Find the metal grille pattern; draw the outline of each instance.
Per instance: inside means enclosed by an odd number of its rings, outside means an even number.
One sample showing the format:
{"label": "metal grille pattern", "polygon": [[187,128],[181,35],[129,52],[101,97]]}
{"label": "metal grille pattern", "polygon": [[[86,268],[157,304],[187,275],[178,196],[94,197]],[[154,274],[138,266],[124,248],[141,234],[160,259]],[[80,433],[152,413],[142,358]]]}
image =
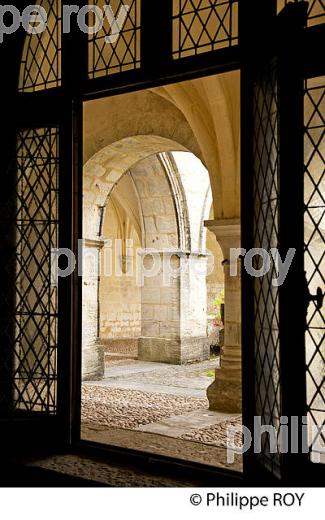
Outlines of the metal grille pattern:
{"label": "metal grille pattern", "polygon": [[[309,292],[314,295],[319,286],[324,293],[325,287],[325,152],[325,76],[306,81],[305,92],[305,173],[304,185],[305,189],[304,199],[305,207],[304,230],[305,236],[305,268]],[[315,301],[312,301],[308,308],[307,319],[306,342],[307,403],[309,411],[309,423],[310,443],[316,443],[313,451],[317,452],[317,445],[325,446],[325,309],[319,310]]]}
{"label": "metal grille pattern", "polygon": [[[110,6],[117,22],[114,26],[110,25],[106,15],[103,26],[95,35],[89,35],[89,41],[88,45],[89,53],[89,77],[94,78],[123,72],[136,69],[140,67],[140,34],[141,0],[131,0],[127,2],[120,0],[91,0],[89,4],[97,6],[103,11],[105,5]],[[121,22],[119,22],[119,15],[123,6],[128,6],[129,9],[125,19],[121,17]],[[90,16],[92,20],[91,25],[96,25],[96,16],[93,12]],[[110,37],[111,41],[107,42],[105,37]]]}
{"label": "metal grille pattern", "polygon": [[[308,26],[311,26],[320,24],[325,23],[325,0],[309,0],[308,17]],[[303,0],[277,0],[278,12],[282,10],[288,3],[293,2],[298,2]]]}
{"label": "metal grille pattern", "polygon": [[238,0],[173,0],[173,58],[178,59],[231,46],[238,44]]}
{"label": "metal grille pattern", "polygon": [[51,249],[57,247],[58,237],[58,132],[54,127],[20,131],[17,136],[16,189],[12,199],[8,200],[7,207],[3,208],[2,219],[9,215],[13,221],[7,223],[7,236],[3,237],[4,243],[13,244],[6,268],[6,275],[12,279],[15,289],[14,300],[4,296],[7,306],[8,319],[5,336],[10,357],[8,361],[8,377],[11,382],[13,403],[14,410],[22,410],[52,414],[56,413],[57,347],[57,327],[58,323],[57,302],[57,288],[51,284]]}
{"label": "metal grille pattern", "polygon": [[[264,71],[263,76],[256,83],[254,89],[254,237],[254,248],[262,248],[267,251],[279,245],[279,173],[278,162],[279,158],[278,139],[278,91],[276,75],[276,67],[272,66]],[[281,406],[280,383],[279,320],[279,297],[278,288],[273,286],[272,279],[276,277],[276,267],[273,262],[268,273],[259,278],[255,278],[254,286],[255,342],[255,390],[256,408],[255,415],[260,416],[262,425],[269,425],[275,427],[279,437],[280,429]],[[280,461],[278,453],[271,453],[269,435],[264,435],[262,441],[262,449],[261,456],[264,464],[275,474],[280,474]],[[261,269],[262,257],[255,256],[255,269]]]}
{"label": "metal grille pattern", "polygon": [[38,4],[45,8],[47,15],[47,28],[43,33],[37,34],[31,34],[26,36],[21,63],[19,83],[19,90],[23,92],[31,92],[61,86],[61,32],[62,28],[61,11],[61,0],[43,0]]}

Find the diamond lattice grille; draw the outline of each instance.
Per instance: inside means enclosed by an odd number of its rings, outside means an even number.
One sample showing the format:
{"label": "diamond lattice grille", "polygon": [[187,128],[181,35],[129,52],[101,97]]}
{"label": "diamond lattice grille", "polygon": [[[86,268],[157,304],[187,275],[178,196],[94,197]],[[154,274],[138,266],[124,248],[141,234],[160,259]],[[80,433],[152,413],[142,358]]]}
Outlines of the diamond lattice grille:
{"label": "diamond lattice grille", "polygon": [[8,379],[12,387],[11,398],[14,404],[14,410],[22,410],[52,414],[56,413],[57,347],[57,288],[51,282],[51,249],[57,247],[58,219],[57,211],[58,187],[58,130],[51,128],[19,131],[17,140],[16,187],[13,199],[8,201],[2,212],[2,221],[6,220],[6,234],[3,238],[4,244],[12,244],[7,258],[5,275],[12,280],[15,288],[15,298],[11,299],[12,286],[6,294],[2,294],[8,319],[5,334],[8,356],[7,363]]}
{"label": "diamond lattice grille", "polygon": [[[325,23],[325,0],[309,0],[308,17],[308,26],[311,26],[320,24]],[[301,0],[277,0],[278,12],[280,12],[284,7],[284,6],[293,1],[296,2],[303,1]]]}
{"label": "diamond lattice grille", "polygon": [[238,0],[174,0],[173,5],[173,58],[177,59],[223,48],[238,44]]}
{"label": "diamond lattice grille", "polygon": [[47,14],[47,26],[45,31],[39,34],[27,34],[25,42],[21,64],[19,84],[19,90],[23,92],[31,92],[60,86],[61,82],[61,32],[62,28],[61,11],[61,0],[43,0],[37,4],[44,8]]}
{"label": "diamond lattice grille", "polygon": [[[110,6],[117,21],[122,8],[126,5],[129,9],[126,18],[120,26],[118,22],[114,28],[110,25],[106,16],[102,29],[93,35],[89,35],[89,41],[88,45],[89,53],[89,77],[94,78],[136,69],[140,67],[140,20],[141,0],[131,0],[127,2],[120,0],[91,0],[88,4],[98,6],[102,11],[105,5]],[[96,21],[96,17],[93,13],[90,15],[91,25],[95,25]],[[104,38],[113,36],[114,42],[106,42]],[[154,22],[154,13],[153,15],[153,24]]]}
{"label": "diamond lattice grille", "polygon": [[[256,84],[254,90],[254,237],[254,248],[264,248],[267,252],[274,247],[278,247],[279,239],[279,229],[278,225],[279,211],[279,174],[278,161],[279,157],[278,140],[278,92],[275,66],[264,71],[264,75]],[[255,321],[254,325],[255,337],[255,390],[256,408],[255,415],[259,416],[263,425],[270,425],[276,428],[279,436],[281,410],[279,344],[279,299],[278,288],[273,286],[272,279],[276,277],[276,265],[272,263],[270,271],[262,277],[255,278],[254,285],[254,307]],[[264,465],[268,466],[273,473],[278,474],[280,467],[279,455],[271,452],[269,435],[264,435],[262,441],[262,451],[261,455]],[[262,265],[262,257],[255,256],[255,269],[260,269]]]}
{"label": "diamond lattice grille", "polygon": [[[305,268],[309,292],[314,295],[319,286],[324,293],[325,287],[325,152],[325,76],[306,81],[305,94],[305,175],[304,183],[305,191],[305,211],[304,225],[305,241]],[[310,442],[325,446],[325,314],[324,309],[318,310],[316,302],[314,301],[309,304],[307,316],[306,347],[307,402],[309,413],[309,426]],[[313,451],[317,452],[317,445]]]}

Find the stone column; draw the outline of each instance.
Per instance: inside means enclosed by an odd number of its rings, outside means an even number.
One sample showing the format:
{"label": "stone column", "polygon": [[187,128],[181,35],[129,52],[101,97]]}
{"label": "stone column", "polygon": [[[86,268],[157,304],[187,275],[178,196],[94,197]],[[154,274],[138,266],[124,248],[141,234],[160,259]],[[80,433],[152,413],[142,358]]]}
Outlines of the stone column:
{"label": "stone column", "polygon": [[82,274],[83,278],[82,313],[82,378],[84,381],[91,380],[100,380],[104,375],[104,352],[99,339],[99,279],[100,253],[104,241],[84,239],[82,254],[79,250],[82,255]]}
{"label": "stone column", "polygon": [[241,289],[240,260],[237,261],[237,276],[230,276],[230,248],[240,248],[240,222],[236,219],[229,219],[223,220],[219,220],[209,221],[205,222],[205,226],[214,233],[222,250],[224,258],[223,262],[225,279],[225,329],[224,346],[222,350],[220,368],[217,368],[215,374],[215,380],[209,387],[207,391],[207,396],[209,401],[210,409],[216,411],[232,413],[240,413],[242,409],[242,372],[241,355]]}
{"label": "stone column", "polygon": [[206,289],[205,280],[206,258],[202,255],[193,255],[182,251],[166,252],[155,251],[143,259],[143,266],[148,274],[152,268],[154,258],[159,268],[155,273],[144,277],[141,293],[142,305],[142,330],[138,346],[138,356],[139,360],[176,364],[185,364],[191,362],[209,359],[209,351],[206,320]]}

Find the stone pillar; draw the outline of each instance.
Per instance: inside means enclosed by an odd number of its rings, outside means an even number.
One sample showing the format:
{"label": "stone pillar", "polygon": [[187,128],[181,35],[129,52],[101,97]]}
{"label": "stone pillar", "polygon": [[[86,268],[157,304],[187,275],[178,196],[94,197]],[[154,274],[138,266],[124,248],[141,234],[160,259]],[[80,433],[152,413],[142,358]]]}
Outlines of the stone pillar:
{"label": "stone pillar", "polygon": [[184,268],[181,271],[180,284],[180,329],[181,351],[181,359],[183,363],[197,361],[209,360],[210,354],[210,350],[208,338],[207,321],[207,289],[206,284],[207,262],[207,255],[192,253],[186,253],[181,259],[181,264]]}
{"label": "stone pillar", "polygon": [[216,411],[232,413],[240,413],[242,410],[242,375],[241,352],[241,288],[240,261],[237,262],[237,276],[230,276],[230,248],[240,248],[240,222],[236,219],[229,219],[223,220],[219,220],[209,221],[205,222],[205,226],[214,233],[222,250],[224,258],[223,262],[225,279],[225,329],[224,346],[222,350],[220,368],[217,368],[215,374],[215,380],[209,387],[207,391],[207,396],[209,401],[210,409]]}
{"label": "stone pillar", "polygon": [[[153,251],[143,259],[144,270],[148,273],[152,270],[152,275],[143,277],[143,285],[141,293],[142,325],[142,330],[138,348],[138,358],[147,361],[175,364],[183,364],[195,361],[201,361],[209,358],[209,348],[207,335],[206,302],[206,291],[204,267],[207,259],[201,255],[193,255],[181,251],[167,252]],[[160,268],[153,270],[153,259]]]}
{"label": "stone pillar", "polygon": [[82,274],[83,278],[82,313],[82,378],[84,381],[91,380],[100,380],[104,375],[104,352],[99,339],[99,281],[100,251],[103,246],[103,242],[99,240],[85,240],[83,246],[83,251],[78,253],[82,255]]}

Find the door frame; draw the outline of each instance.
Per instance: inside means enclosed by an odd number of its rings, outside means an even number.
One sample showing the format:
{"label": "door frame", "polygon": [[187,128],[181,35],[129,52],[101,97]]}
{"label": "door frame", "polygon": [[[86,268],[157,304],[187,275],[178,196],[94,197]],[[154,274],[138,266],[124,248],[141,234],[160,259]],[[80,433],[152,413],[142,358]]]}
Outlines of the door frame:
{"label": "door frame", "polygon": [[[72,221],[63,231],[66,244],[70,244],[73,251],[77,251],[77,240],[82,234],[82,156],[80,144],[82,140],[82,103],[87,100],[115,95],[240,69],[242,77],[242,99],[246,100],[250,94],[250,85],[246,75],[251,52],[255,51],[263,37],[263,31],[271,26],[276,14],[276,0],[265,0],[262,7],[260,0],[252,0],[248,6],[243,0],[239,0],[239,45],[173,62],[170,58],[171,26],[170,21],[172,4],[171,0],[157,3],[156,17],[165,22],[153,29],[152,18],[149,12],[151,0],[142,0],[143,25],[142,29],[143,67],[137,71],[133,71],[90,81],[87,77],[87,38],[73,24],[71,33],[62,37],[62,87],[35,94],[17,94],[16,89],[18,74],[12,63],[12,55],[19,63],[24,37],[21,31],[13,40],[14,44],[0,51],[10,71],[10,78],[4,86],[6,93],[6,101],[11,100],[19,116],[12,124],[12,128],[23,125],[30,127],[40,124],[42,118],[49,126],[48,107],[65,107],[70,115],[64,114],[62,123],[65,135],[70,136],[65,142],[62,167],[67,173],[63,198],[65,208],[72,207]],[[66,304],[60,311],[60,316],[71,317],[65,358],[66,364],[63,370],[61,389],[69,388],[68,396],[62,394],[62,406],[64,421],[64,432],[61,445],[78,450],[87,448],[79,443],[80,419],[81,353],[81,281],[76,274],[69,284],[65,285]],[[253,366],[251,349],[252,331],[249,325],[252,314],[252,303],[247,295],[252,294],[249,280],[244,275],[242,280],[243,308],[242,312],[243,352],[243,382],[244,424],[250,425],[252,418],[252,405],[254,401],[251,385],[248,376],[249,368]],[[303,39],[302,62],[305,69],[321,70],[317,52],[324,40],[325,24],[304,30]],[[247,128],[251,129],[251,121],[248,113],[242,109],[242,200],[250,200],[251,194],[247,181],[251,174],[251,162]],[[250,452],[244,455],[244,477],[254,478],[249,470],[254,465],[258,474],[263,472],[263,468],[256,466]],[[251,222],[248,215],[242,216],[242,234],[244,245],[251,243]],[[152,459],[148,454],[133,453],[128,450],[117,450],[109,449],[110,457],[118,452],[118,456]],[[238,480],[238,475],[225,474],[217,468],[213,474]],[[4,150],[7,142],[11,147],[13,137],[4,132]],[[155,457],[161,465],[168,463],[175,465],[176,461]],[[211,474],[211,468],[200,468],[195,465],[197,472],[201,470]],[[156,55],[163,56],[163,63],[156,64]],[[86,4],[86,0],[75,0],[80,7]],[[313,464],[313,475],[317,470]],[[77,55],[80,61],[73,59]]]}

